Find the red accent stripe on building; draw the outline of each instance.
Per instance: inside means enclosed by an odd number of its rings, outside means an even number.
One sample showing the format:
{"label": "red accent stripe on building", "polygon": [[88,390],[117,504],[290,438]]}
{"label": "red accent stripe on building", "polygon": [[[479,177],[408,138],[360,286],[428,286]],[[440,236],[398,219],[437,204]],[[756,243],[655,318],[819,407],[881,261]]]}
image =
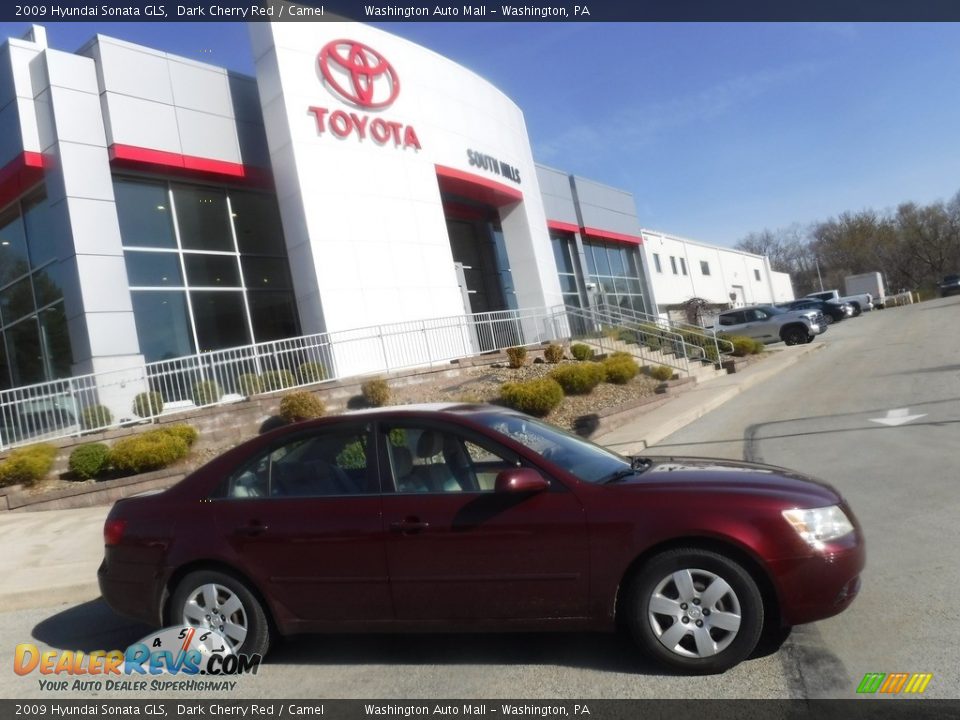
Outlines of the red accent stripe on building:
{"label": "red accent stripe on building", "polygon": [[48,159],[41,153],[35,152],[22,152],[0,169],[0,208],[5,207],[19,198],[37,184],[43,180],[45,168],[49,165]]}
{"label": "red accent stripe on building", "polygon": [[112,144],[109,149],[111,164],[117,167],[141,170],[149,170],[194,178],[240,182],[248,184],[261,186],[270,184],[270,174],[267,170],[242,164],[121,144]]}
{"label": "red accent stripe on building", "polygon": [[523,195],[520,190],[489,179],[456,169],[440,165],[435,165],[441,191],[460,196],[479,202],[497,207],[517,202],[523,200]]}
{"label": "red accent stripe on building", "polygon": [[564,232],[577,233],[582,229],[576,224],[553,220],[547,220],[547,225],[548,229]]}
{"label": "red accent stripe on building", "polygon": [[589,227],[583,227],[582,232],[586,235],[596,238],[601,239],[634,244],[643,244],[643,237],[625,234]]}

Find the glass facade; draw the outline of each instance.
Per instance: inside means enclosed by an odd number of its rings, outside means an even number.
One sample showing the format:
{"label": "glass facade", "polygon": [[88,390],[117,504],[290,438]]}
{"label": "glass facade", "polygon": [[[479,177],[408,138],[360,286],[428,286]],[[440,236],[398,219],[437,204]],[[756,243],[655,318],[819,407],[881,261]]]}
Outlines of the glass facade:
{"label": "glass facade", "polygon": [[62,266],[57,254],[58,242],[44,189],[29,194],[0,213],[0,390],[69,376],[73,359],[68,333],[61,286]]}
{"label": "glass facade", "polygon": [[121,177],[114,178],[115,196],[141,351],[149,362],[299,335],[300,330],[277,205],[273,196],[248,191]]}
{"label": "glass facade", "polygon": [[608,242],[587,238],[583,243],[590,282],[594,284],[600,300],[604,303],[634,310],[638,312],[647,312],[644,302],[644,295],[639,252],[637,247],[621,243]]}
{"label": "glass facade", "polygon": [[576,256],[575,240],[572,234],[551,230],[550,234],[564,305],[576,307],[583,307],[583,303],[578,285],[578,264],[575,260]]}

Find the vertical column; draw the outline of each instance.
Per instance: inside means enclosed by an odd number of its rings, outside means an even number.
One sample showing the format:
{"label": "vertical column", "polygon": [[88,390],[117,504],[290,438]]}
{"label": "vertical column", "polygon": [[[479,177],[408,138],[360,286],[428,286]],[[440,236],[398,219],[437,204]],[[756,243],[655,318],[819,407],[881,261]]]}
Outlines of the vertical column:
{"label": "vertical column", "polygon": [[143,369],[119,229],[95,65],[91,58],[46,49],[29,63],[42,150],[48,161],[46,187],[52,224],[59,240],[58,255],[63,261],[63,294],[73,354],[73,374],[110,373],[97,379],[96,398],[84,397],[84,403],[98,402],[109,407],[115,420],[132,417],[132,396],[145,389]]}

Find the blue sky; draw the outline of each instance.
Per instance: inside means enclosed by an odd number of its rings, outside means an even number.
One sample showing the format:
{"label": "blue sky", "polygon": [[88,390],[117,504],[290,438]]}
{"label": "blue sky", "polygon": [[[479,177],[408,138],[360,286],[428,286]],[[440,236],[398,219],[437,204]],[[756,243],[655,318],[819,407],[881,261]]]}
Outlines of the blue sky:
{"label": "blue sky", "polygon": [[[824,220],[846,210],[893,208],[902,201],[929,202],[952,197],[960,188],[960,96],[955,89],[960,72],[960,24],[797,24],[407,23],[383,27],[445,55],[489,79],[523,107],[535,155],[538,161],[634,192],[642,225],[718,244],[732,244],[749,232]],[[245,26],[239,23],[215,24],[48,23],[50,45],[74,51],[96,31],[246,72],[253,72]],[[0,22],[2,36],[23,34],[26,25]]]}

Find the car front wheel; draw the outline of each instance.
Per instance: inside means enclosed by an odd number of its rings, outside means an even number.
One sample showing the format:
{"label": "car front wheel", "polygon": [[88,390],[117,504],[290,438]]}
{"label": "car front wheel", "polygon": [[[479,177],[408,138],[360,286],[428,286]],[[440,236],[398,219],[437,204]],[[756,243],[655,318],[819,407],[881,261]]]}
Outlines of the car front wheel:
{"label": "car front wheel", "polygon": [[188,573],[177,586],[171,598],[168,613],[168,623],[188,625],[201,630],[213,630],[221,635],[234,653],[266,655],[270,644],[270,626],[262,605],[245,583],[228,574],[211,569]]}
{"label": "car front wheel", "polygon": [[796,345],[805,343],[809,334],[805,328],[798,326],[794,326],[784,329],[781,335],[781,338],[786,345]]}
{"label": "car front wheel", "polygon": [[655,557],[647,563],[636,577],[628,593],[628,622],[634,639],[643,650],[660,663],[691,674],[723,673],[748,657],[758,644],[764,624],[763,602],[756,583],[748,571],[738,563],[725,556],[711,551],[689,548],[668,551]]}

